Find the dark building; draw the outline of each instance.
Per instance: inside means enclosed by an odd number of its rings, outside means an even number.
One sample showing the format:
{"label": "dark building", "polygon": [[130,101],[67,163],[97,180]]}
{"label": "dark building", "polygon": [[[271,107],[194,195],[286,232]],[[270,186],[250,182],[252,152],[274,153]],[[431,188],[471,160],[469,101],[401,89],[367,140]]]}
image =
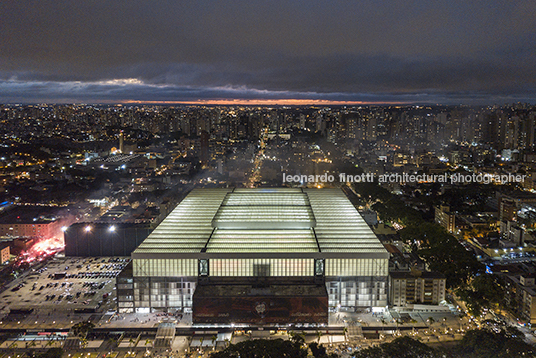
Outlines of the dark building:
{"label": "dark building", "polygon": [[138,246],[151,232],[152,228],[145,224],[130,224],[122,223],[118,224],[100,223],[77,223],[72,225],[64,232],[65,244],[65,256],[77,256],[81,257],[102,256],[129,256]]}
{"label": "dark building", "polygon": [[328,296],[325,285],[305,282],[287,282],[287,284],[273,280],[272,284],[222,284],[198,284],[193,297],[193,315],[194,323],[230,324],[234,322],[253,324],[267,324],[308,323],[328,324]]}
{"label": "dark building", "polygon": [[200,148],[199,159],[203,166],[206,166],[210,160],[209,143],[210,136],[209,135],[207,131],[202,131],[200,137]]}

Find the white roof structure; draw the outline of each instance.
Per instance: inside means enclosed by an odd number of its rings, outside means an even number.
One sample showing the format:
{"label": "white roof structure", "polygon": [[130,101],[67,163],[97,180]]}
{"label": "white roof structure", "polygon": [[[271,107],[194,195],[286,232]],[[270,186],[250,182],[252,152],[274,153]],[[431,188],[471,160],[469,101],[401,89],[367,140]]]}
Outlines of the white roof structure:
{"label": "white roof structure", "polygon": [[380,258],[385,259],[389,257],[386,250],[342,191],[338,189],[263,188],[259,189],[194,189],[133,253],[133,259],[170,258],[198,258],[263,257],[299,257]]}

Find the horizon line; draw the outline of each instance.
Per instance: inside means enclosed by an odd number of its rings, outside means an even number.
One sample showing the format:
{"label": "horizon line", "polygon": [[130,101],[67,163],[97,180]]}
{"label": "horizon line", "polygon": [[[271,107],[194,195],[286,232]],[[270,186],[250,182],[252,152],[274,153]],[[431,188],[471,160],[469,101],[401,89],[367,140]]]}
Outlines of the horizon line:
{"label": "horizon line", "polygon": [[214,105],[239,105],[262,106],[283,106],[287,105],[290,106],[321,105],[325,106],[332,105],[342,106],[371,105],[413,105],[409,102],[385,101],[351,101],[329,100],[292,99],[229,99],[207,100],[199,100],[188,101],[180,100],[175,101],[169,100],[157,100],[153,101],[137,100],[132,100],[120,101],[116,103],[129,104],[155,104],[170,105],[174,104],[181,105],[205,105],[209,106]]}

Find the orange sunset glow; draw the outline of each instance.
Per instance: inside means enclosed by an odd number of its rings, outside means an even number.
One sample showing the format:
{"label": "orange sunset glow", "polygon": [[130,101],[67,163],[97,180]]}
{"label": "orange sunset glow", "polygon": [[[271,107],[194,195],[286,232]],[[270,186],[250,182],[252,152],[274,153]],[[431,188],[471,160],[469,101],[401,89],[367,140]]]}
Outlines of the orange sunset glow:
{"label": "orange sunset glow", "polygon": [[209,100],[177,101],[146,101],[134,100],[120,101],[124,104],[144,104],[148,103],[166,105],[249,105],[253,106],[257,105],[264,106],[313,106],[317,105],[322,106],[347,106],[370,105],[397,105],[406,104],[403,102],[391,102],[345,101],[322,100],[304,99],[222,99],[213,99]]}

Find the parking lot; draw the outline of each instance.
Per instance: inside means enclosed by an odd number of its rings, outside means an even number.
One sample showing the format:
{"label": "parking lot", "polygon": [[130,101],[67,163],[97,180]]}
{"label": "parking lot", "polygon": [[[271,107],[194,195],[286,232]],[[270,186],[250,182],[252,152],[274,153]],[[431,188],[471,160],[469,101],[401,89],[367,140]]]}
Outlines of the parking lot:
{"label": "parking lot", "polygon": [[97,309],[104,311],[115,308],[115,278],[129,261],[129,258],[121,257],[101,257],[99,258],[56,258],[50,261],[44,266],[30,271],[10,284],[0,295],[0,311],[4,317],[4,324],[19,318],[7,313],[19,311],[23,313],[33,310],[32,317],[38,316],[38,312],[84,312],[89,313]]}

